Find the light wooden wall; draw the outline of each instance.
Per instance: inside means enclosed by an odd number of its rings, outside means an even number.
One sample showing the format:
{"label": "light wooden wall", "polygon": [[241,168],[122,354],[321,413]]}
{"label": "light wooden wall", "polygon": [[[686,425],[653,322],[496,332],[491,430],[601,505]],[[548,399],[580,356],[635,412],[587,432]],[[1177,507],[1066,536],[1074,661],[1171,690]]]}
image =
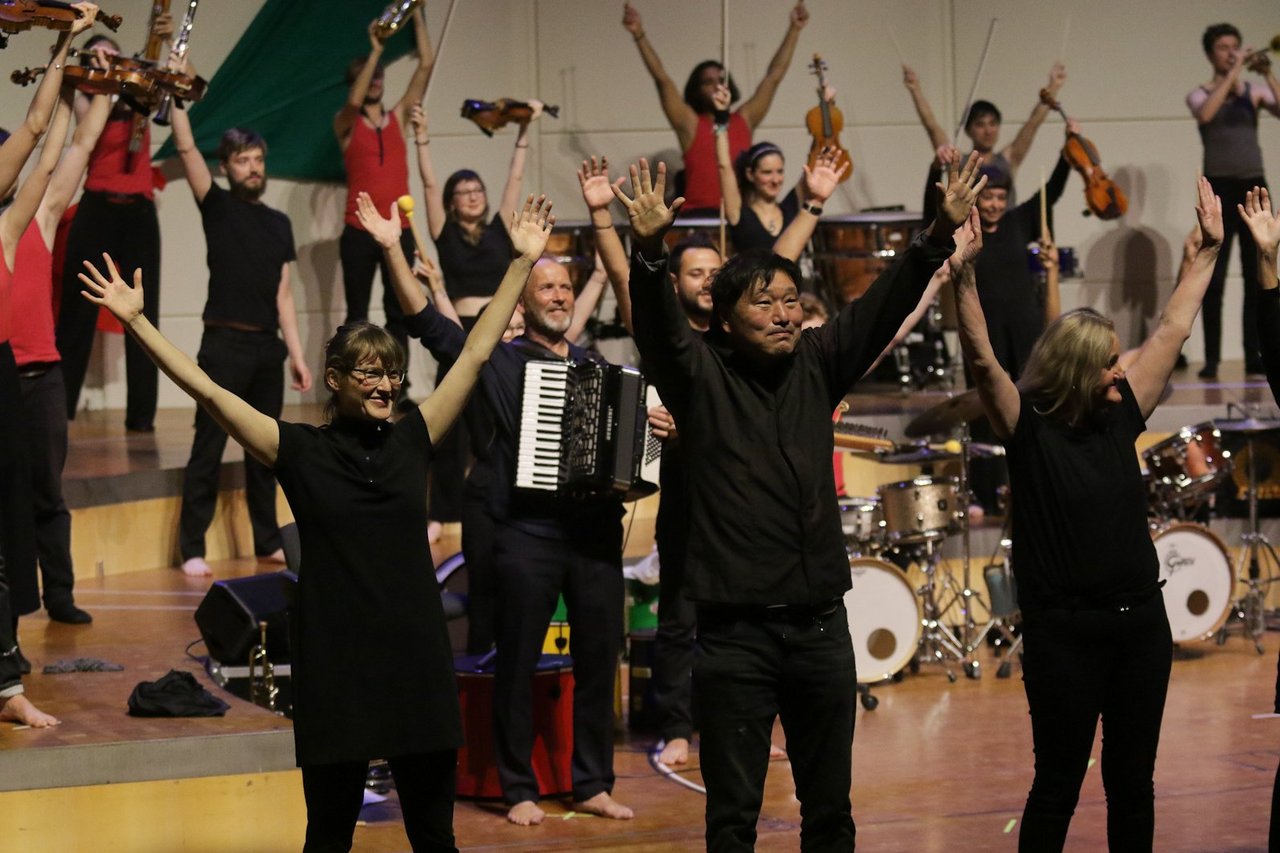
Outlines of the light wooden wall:
{"label": "light wooden wall", "polygon": [[[945,126],[955,126],[992,17],[1000,19],[979,95],[997,103],[1006,115],[1002,139],[1010,140],[1033,105],[1053,60],[1065,51],[1069,77],[1060,99],[1102,151],[1104,165],[1130,194],[1131,212],[1117,223],[1081,218],[1080,180],[1073,177],[1058,210],[1058,242],[1077,249],[1088,277],[1063,284],[1063,307],[1089,304],[1116,318],[1125,346],[1137,342],[1171,289],[1180,243],[1193,221],[1194,179],[1200,164],[1199,136],[1183,102],[1184,94],[1210,75],[1198,42],[1204,26],[1226,18],[1239,26],[1249,43],[1262,43],[1280,30],[1273,1],[1247,0],[1209,7],[1186,0],[1134,3],[1072,0],[1052,5],[1001,0],[809,0],[812,19],[766,123],[756,133],[783,146],[793,175],[808,146],[802,118],[815,99],[805,64],[815,50],[826,58],[847,124],[841,138],[857,162],[857,171],[828,208],[837,213],[894,203],[917,209],[930,150],[901,82],[895,35]],[[572,169],[586,154],[607,153],[617,165],[640,155],[675,159],[679,154],[629,35],[620,27],[621,3],[598,0],[461,0],[429,105],[437,169],[475,168],[500,187],[510,153],[511,129],[489,141],[456,113],[463,97],[536,96],[562,107],[561,119],[536,123],[526,188],[551,195],[562,218],[585,217]],[[317,354],[326,334],[343,315],[336,242],[341,226],[341,188],[275,180],[266,199],[292,216],[299,249],[298,301],[307,351]],[[159,196],[163,236],[163,329],[188,351],[197,349],[205,290],[203,237],[192,198],[180,179]],[[721,5],[713,0],[635,0],[651,40],[679,85],[696,62],[719,54]],[[729,3],[730,66],[748,91],[757,83],[786,27],[787,0],[735,0]],[[192,58],[209,77],[229,51],[259,6],[237,1],[201,11],[192,40]],[[124,406],[123,351],[119,338],[107,337],[92,364],[83,404],[95,408]],[[1048,122],[1017,180],[1024,198],[1055,160],[1061,124]],[[142,44],[149,0],[103,0],[127,18],[119,37],[127,48]],[[1228,283],[1224,328],[1224,358],[1239,358],[1239,260]],[[38,63],[50,38],[25,32],[0,55],[8,69]],[[0,103],[0,125],[20,122],[30,90],[9,89]],[[1267,115],[1261,132],[1266,162],[1280,168],[1280,123]],[[401,60],[388,71],[388,91],[400,92],[411,70],[411,60]],[[448,3],[430,0],[427,15],[438,40]],[[417,388],[428,388],[434,371],[424,356],[413,367]],[[162,383],[162,406],[190,406],[173,385]],[[1193,362],[1202,353],[1198,330],[1186,349]],[[349,57],[326,57],[318,44],[316,62],[345,63]]]}

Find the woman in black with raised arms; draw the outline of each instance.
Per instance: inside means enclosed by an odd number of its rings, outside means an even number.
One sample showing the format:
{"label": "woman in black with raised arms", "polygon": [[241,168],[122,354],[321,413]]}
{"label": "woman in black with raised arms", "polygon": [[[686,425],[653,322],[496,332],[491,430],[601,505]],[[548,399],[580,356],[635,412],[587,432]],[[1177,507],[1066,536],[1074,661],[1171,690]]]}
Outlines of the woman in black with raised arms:
{"label": "woman in black with raised arms", "polygon": [[[541,256],[554,221],[548,201],[530,196],[509,230],[518,255],[509,266],[491,306],[477,322],[453,368],[432,395],[394,424],[390,421],[398,387],[404,378],[405,353],[385,330],[362,322],[342,326],[326,347],[324,380],[331,393],[328,424],[322,427],[281,422],[260,413],[215,383],[142,316],[142,275],[137,271],[131,288],[104,254],[106,274],[86,262],[86,297],[114,313],[157,365],[252,455],[275,471],[297,519],[303,551],[292,647],[296,748],[308,811],[306,853],[350,849],[369,759],[388,758],[396,781],[409,838],[415,850],[454,849],[452,822],[456,752],[462,738],[451,653],[427,537],[426,483],[433,450],[453,425],[491,352],[504,331],[533,264]],[[401,254],[391,253],[393,265],[408,264]]]}

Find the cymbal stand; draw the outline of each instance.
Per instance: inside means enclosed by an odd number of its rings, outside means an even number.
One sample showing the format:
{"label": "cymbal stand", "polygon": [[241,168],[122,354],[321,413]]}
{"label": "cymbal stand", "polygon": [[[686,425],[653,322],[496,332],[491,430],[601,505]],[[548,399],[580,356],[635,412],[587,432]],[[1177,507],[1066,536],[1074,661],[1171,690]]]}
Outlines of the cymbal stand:
{"label": "cymbal stand", "polygon": [[964,616],[960,627],[961,641],[960,646],[963,652],[963,667],[966,676],[974,680],[981,677],[980,663],[973,653],[985,636],[990,624],[979,630],[973,611],[974,601],[981,601],[981,595],[971,586],[971,533],[968,509],[973,500],[969,485],[969,478],[971,434],[967,423],[960,426],[961,462],[958,491],[960,505],[955,516],[961,527],[962,543],[962,587],[954,589],[954,579],[949,578],[946,584],[951,588],[952,597],[938,612],[944,612],[958,603]]}
{"label": "cymbal stand", "polygon": [[951,666],[953,661],[962,663],[968,675],[969,658],[963,643],[948,626],[941,621],[943,609],[938,606],[935,591],[935,581],[940,553],[935,547],[934,540],[926,540],[923,544],[923,560],[918,552],[912,557],[925,575],[925,584],[916,590],[922,602],[922,633],[917,653],[911,668],[915,672],[921,665],[938,663],[943,665],[948,680],[954,683],[957,677]]}
{"label": "cymbal stand", "polygon": [[[1230,620],[1240,623],[1242,634],[1252,639],[1259,655],[1264,651],[1261,639],[1266,630],[1265,617],[1265,605],[1266,587],[1277,580],[1275,569],[1280,566],[1280,556],[1267,536],[1261,532],[1258,511],[1258,491],[1254,434],[1248,433],[1246,437],[1246,450],[1249,459],[1248,474],[1249,529],[1241,535],[1242,547],[1239,553],[1236,569],[1237,581],[1248,588],[1243,596],[1235,602]],[[1269,557],[1271,570],[1267,578],[1262,579],[1260,556],[1262,550]],[[1219,630],[1218,644],[1224,643],[1230,624]]]}

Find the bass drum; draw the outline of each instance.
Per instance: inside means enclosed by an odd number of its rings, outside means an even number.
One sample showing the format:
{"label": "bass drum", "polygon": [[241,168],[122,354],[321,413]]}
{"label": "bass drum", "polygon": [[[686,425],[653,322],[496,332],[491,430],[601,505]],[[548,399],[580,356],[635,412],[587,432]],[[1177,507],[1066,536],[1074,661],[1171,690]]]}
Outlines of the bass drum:
{"label": "bass drum", "polygon": [[920,607],[914,591],[901,570],[889,563],[871,558],[852,558],[850,562],[852,587],[844,596],[857,671],[857,682],[865,684],[877,683],[889,678],[904,668],[914,657],[921,637],[922,625]]}
{"label": "bass drum", "polygon": [[1157,533],[1154,540],[1160,564],[1159,577],[1166,582],[1162,590],[1174,642],[1205,640],[1215,633],[1225,622],[1231,610],[1235,581],[1234,573],[1226,547],[1218,537],[1202,526],[1193,524],[1176,524]]}

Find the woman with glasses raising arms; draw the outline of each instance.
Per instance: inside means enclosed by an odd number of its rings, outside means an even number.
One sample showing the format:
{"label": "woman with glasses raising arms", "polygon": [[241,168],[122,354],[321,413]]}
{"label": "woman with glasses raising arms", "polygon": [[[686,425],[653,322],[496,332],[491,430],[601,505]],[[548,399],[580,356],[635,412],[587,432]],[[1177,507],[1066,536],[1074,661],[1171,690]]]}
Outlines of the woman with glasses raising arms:
{"label": "woman with glasses raising arms", "polygon": [[[409,838],[415,850],[453,849],[452,815],[456,753],[462,738],[450,647],[427,538],[426,485],[433,452],[457,418],[483,366],[504,331],[535,261],[542,255],[553,221],[550,201],[529,197],[509,230],[517,258],[510,262],[490,308],[475,326],[449,374],[431,396],[393,425],[390,419],[407,357],[397,341],[381,328],[365,323],[344,324],[327,344],[323,380],[331,392],[325,427],[286,423],[263,415],[217,384],[144,318],[141,273],[129,287],[107,255],[104,273],[86,262],[86,298],[109,309],[153,360],[255,458],[274,470],[297,519],[302,555],[292,652],[296,757],[302,772],[308,819],[305,851],[349,850],[370,758],[387,758],[395,778]],[[408,263],[399,253],[390,253],[393,266]]]}

